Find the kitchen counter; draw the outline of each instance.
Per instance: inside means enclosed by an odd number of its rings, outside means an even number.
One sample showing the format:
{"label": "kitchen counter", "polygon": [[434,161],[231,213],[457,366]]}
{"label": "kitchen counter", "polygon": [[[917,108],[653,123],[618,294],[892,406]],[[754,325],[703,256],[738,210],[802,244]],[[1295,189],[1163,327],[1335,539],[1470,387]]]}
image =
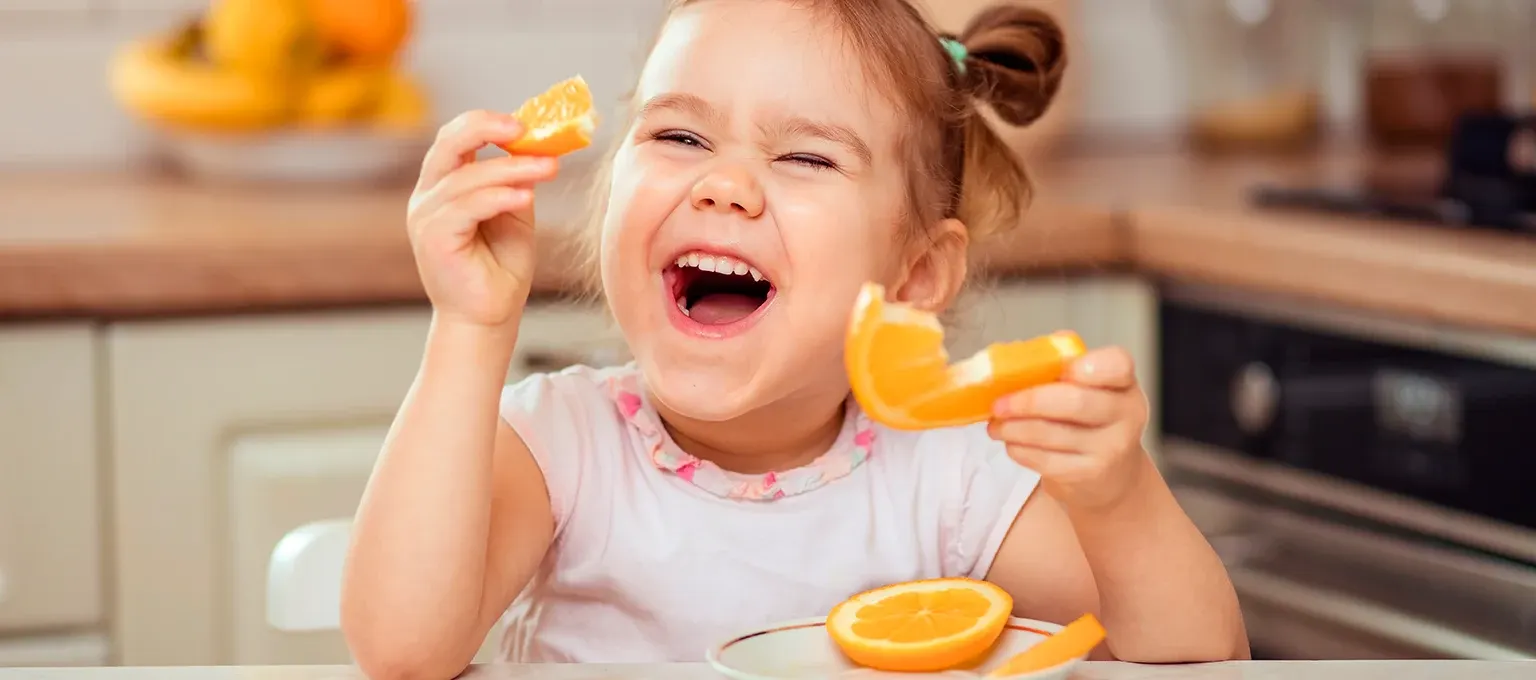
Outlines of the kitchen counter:
{"label": "kitchen counter", "polygon": [[[1281,160],[1210,160],[1171,152],[1080,154],[1034,167],[1038,196],[1024,225],[1000,243],[987,246],[979,265],[995,275],[1048,275],[1134,268],[1152,276],[1242,287],[1439,323],[1536,335],[1536,237],[1261,210],[1245,205],[1245,191],[1254,182],[1349,182],[1371,159],[1343,151]],[[402,224],[407,189],[241,189],[192,186],[169,179],[34,173],[0,177],[0,317],[54,316],[113,317],[422,302],[423,298]],[[558,294],[573,289],[581,270],[570,229],[543,228],[537,293]]]}
{"label": "kitchen counter", "polygon": [[[1467,680],[1526,680],[1536,676],[1536,660],[1525,662],[1432,661],[1242,662],[1180,666],[1150,666],[1109,662],[1091,662],[1080,665],[1071,680]],[[355,668],[340,666],[276,666],[272,667],[205,667],[134,668],[128,667],[34,669],[0,669],[0,680],[366,680]],[[723,677],[704,664],[618,665],[581,665],[550,664],[476,666],[459,678],[466,680],[718,680]]]}
{"label": "kitchen counter", "polygon": [[[259,189],[192,185],[172,179],[103,175],[29,173],[0,175],[0,317],[56,316],[115,317],[424,302],[403,222],[409,188],[325,188]],[[1026,227],[1013,233],[989,264],[1003,270],[1104,265],[1122,258],[1123,239],[1108,207],[1080,201],[1040,200]],[[540,260],[535,285],[537,294],[561,294],[576,289],[584,268],[572,227],[545,227],[539,231]]]}

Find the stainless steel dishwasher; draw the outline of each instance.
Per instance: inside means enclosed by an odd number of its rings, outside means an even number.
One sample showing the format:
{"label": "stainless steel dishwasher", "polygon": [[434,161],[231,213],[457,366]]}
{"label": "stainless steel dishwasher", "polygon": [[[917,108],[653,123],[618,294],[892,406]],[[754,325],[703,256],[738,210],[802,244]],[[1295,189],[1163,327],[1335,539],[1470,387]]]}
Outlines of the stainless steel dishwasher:
{"label": "stainless steel dishwasher", "polygon": [[1515,659],[1536,657],[1536,340],[1413,324],[1310,303],[1174,284],[1165,288],[1160,312],[1162,462],[1181,502],[1222,554],[1239,594],[1255,655],[1275,659]]}

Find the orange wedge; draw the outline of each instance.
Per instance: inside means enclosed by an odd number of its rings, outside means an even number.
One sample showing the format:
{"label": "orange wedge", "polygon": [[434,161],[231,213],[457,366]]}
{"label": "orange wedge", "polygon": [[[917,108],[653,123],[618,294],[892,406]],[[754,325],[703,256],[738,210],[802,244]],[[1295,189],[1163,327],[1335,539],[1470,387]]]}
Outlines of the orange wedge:
{"label": "orange wedge", "polygon": [[1017,676],[1051,668],[1086,656],[1105,638],[1106,632],[1098,620],[1091,614],[1086,614],[1053,635],[1009,659],[1004,665],[988,673],[987,677],[1002,678]]}
{"label": "orange wedge", "polygon": [[513,143],[500,146],[509,153],[521,155],[560,156],[582,149],[590,145],[597,121],[589,88],[580,75],[556,84],[544,92],[528,100],[513,114],[526,128],[525,135]]}
{"label": "orange wedge", "polygon": [[858,594],[833,608],[827,619],[826,628],[833,640],[854,663],[877,670],[903,672],[933,672],[955,667],[977,658],[995,643],[1009,620],[1013,600],[1004,590],[988,582],[961,578],[916,581],[892,585]]}
{"label": "orange wedge", "polygon": [[867,282],[856,301],[845,344],[845,362],[853,394],[866,413],[876,421],[896,429],[911,430],[958,426],[987,420],[997,398],[1034,386],[1059,380],[1069,362],[1085,353],[1085,347],[1078,335],[1067,330],[1028,340],[992,344],[973,356],[951,365],[944,344],[944,330],[934,315],[902,304],[885,301],[883,286]]}

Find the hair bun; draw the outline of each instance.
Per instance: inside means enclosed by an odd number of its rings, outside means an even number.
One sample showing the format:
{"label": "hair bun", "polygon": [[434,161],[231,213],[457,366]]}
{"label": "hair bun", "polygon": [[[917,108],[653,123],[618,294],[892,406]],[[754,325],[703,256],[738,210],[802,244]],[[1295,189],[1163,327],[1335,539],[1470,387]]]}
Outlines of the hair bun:
{"label": "hair bun", "polygon": [[1064,34],[1055,19],[1041,9],[1013,4],[1000,4],[988,8],[975,15],[958,38],[968,51],[961,83],[970,95],[990,105],[1004,121],[1017,126],[1028,125],[1045,113],[1059,88],[1067,61]]}

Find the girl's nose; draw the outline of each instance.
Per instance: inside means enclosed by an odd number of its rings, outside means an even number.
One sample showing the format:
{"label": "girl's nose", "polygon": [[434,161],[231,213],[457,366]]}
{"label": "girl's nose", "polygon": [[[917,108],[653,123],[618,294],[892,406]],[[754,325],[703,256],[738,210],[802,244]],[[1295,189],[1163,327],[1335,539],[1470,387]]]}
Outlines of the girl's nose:
{"label": "girl's nose", "polygon": [[724,212],[738,212],[749,218],[757,218],[764,210],[764,197],[761,187],[749,173],[739,168],[721,168],[706,174],[692,189],[691,197],[693,206],[701,210],[716,210]]}

